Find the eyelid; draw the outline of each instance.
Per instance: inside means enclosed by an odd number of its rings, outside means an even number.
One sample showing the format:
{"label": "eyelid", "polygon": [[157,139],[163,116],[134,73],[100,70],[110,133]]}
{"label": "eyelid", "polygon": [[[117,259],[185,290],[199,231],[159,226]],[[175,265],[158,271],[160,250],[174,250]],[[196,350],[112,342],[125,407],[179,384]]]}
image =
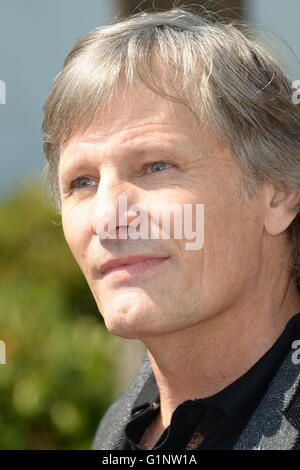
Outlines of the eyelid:
{"label": "eyelid", "polygon": [[[150,166],[155,164],[162,163],[169,165],[170,165],[175,168],[179,166],[175,164],[176,163],[166,160],[156,160],[154,161],[148,162],[143,165],[143,171],[146,168],[150,167]],[[158,173],[160,173],[159,171]]]}
{"label": "eyelid", "polygon": [[[86,189],[84,188],[76,188],[75,185],[76,182],[82,179],[96,179],[95,177],[88,175],[81,175],[70,181],[69,188],[72,189]],[[92,185],[86,185],[89,187]]]}

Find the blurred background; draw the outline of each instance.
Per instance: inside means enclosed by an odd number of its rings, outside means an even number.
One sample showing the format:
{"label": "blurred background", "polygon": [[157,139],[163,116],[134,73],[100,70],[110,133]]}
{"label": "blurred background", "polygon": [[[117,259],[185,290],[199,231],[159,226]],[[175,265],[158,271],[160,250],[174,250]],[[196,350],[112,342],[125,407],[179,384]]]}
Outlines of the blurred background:
{"label": "blurred background", "polygon": [[[154,7],[166,10],[172,6],[173,1],[89,0],[0,0],[0,239],[0,340],[5,342],[5,360],[0,358],[0,449],[89,449],[99,420],[111,402],[127,388],[145,351],[143,345],[138,341],[120,339],[107,332],[90,291],[64,240],[60,220],[45,197],[42,185],[43,156],[41,125],[43,113],[42,109],[54,78],[61,68],[65,57],[77,40],[86,32],[134,12]],[[177,2],[177,5],[200,4],[226,18],[248,21],[255,27],[257,33],[280,57],[289,77],[293,80],[300,79],[300,3],[296,0],[222,0],[210,1]],[[274,33],[280,38],[276,42],[270,33]]]}

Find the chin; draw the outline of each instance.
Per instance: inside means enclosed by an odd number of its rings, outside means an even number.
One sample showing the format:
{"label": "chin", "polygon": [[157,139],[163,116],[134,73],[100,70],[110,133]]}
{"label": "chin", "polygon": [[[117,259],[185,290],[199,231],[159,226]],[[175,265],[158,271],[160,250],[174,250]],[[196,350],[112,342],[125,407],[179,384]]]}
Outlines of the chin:
{"label": "chin", "polygon": [[150,326],[148,321],[146,321],[142,311],[131,311],[113,312],[105,312],[105,315],[103,315],[106,328],[112,334],[123,338],[132,339],[137,339],[141,334],[145,334],[145,330],[149,329]]}
{"label": "chin", "polygon": [[111,334],[127,339],[135,339],[143,341],[143,339],[149,337],[160,336],[163,332],[164,328],[162,323],[157,316],[148,311],[131,311],[124,313],[106,314],[104,318],[106,328]]}
{"label": "chin", "polygon": [[106,324],[106,327],[109,332],[113,335],[126,339],[140,339],[146,336],[149,334],[149,330],[145,332],[145,326],[143,329],[134,327],[133,325],[127,324],[128,325],[120,324],[116,323],[118,322],[114,322],[112,323]]}

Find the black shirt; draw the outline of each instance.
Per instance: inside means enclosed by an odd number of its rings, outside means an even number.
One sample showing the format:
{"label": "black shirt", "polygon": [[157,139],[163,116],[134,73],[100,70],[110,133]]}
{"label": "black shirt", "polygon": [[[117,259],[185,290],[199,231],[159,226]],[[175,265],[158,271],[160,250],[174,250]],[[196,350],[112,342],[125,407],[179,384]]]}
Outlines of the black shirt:
{"label": "black shirt", "polygon": [[[170,424],[163,432],[152,450],[180,450],[187,449],[192,450],[217,449],[222,450],[233,449],[234,445],[254,411],[265,394],[273,377],[291,348],[292,342],[300,337],[300,312],[290,319],[283,332],[272,346],[248,371],[224,389],[209,397],[186,401],[177,406],[172,415]],[[131,413],[131,420],[126,424],[124,437],[118,450],[140,450],[139,442],[148,426],[159,411],[160,403],[159,392],[153,374],[140,392]]]}

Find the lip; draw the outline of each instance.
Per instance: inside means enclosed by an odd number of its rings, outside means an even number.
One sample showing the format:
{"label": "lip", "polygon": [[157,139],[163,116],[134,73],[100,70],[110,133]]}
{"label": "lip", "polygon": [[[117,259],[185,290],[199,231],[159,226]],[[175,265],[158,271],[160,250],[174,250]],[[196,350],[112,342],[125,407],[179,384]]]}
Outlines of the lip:
{"label": "lip", "polygon": [[142,274],[143,272],[152,268],[160,264],[170,258],[168,257],[155,257],[147,255],[142,256],[136,256],[119,258],[111,260],[101,266],[100,271],[102,276],[108,276],[106,275],[114,276],[119,278],[126,277],[138,274]]}

